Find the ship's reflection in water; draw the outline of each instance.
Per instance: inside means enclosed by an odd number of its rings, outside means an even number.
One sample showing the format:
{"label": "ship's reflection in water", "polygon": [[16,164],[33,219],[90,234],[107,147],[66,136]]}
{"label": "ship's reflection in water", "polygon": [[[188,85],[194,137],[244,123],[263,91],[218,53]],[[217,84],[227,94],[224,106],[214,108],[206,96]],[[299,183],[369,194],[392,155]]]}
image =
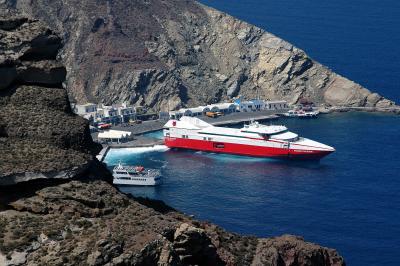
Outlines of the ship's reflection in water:
{"label": "ship's reflection in water", "polygon": [[133,195],[163,200],[168,204],[182,211],[199,216],[203,219],[209,219],[215,215],[220,218],[224,217],[220,211],[226,214],[230,222],[234,222],[235,218],[251,220],[257,218],[257,212],[242,215],[258,205],[261,212],[265,204],[279,204],[280,193],[284,194],[293,189],[298,191],[298,186],[304,186],[307,181],[311,187],[328,182],[325,178],[310,177],[314,171],[321,173],[332,167],[321,162],[311,161],[290,161],[250,157],[194,151],[170,150],[162,146],[154,148],[148,148],[117,150],[112,150],[105,160],[111,169],[120,159],[124,164],[135,165],[141,164],[146,167],[162,169],[164,183],[156,187],[120,187],[122,191]]}

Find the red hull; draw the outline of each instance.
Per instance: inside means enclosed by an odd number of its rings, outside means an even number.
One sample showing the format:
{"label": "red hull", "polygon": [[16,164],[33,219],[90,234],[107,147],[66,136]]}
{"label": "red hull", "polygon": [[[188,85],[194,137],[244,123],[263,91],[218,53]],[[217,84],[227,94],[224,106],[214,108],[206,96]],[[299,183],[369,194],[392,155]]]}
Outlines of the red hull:
{"label": "red hull", "polygon": [[259,146],[239,144],[231,143],[213,142],[209,141],[188,139],[166,137],[164,139],[166,147],[173,148],[178,148],[211,152],[220,153],[225,153],[239,155],[258,157],[266,157],[286,159],[306,159],[317,160],[331,153],[332,151],[304,150],[292,149],[276,148]]}

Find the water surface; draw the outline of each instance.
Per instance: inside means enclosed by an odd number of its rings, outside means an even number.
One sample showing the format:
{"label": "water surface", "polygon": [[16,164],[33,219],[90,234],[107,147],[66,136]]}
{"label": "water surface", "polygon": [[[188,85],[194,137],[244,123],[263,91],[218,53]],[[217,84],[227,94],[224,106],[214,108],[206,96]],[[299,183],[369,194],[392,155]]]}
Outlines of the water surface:
{"label": "water surface", "polygon": [[166,182],[158,187],[141,188],[125,187],[121,190],[137,195],[163,200],[168,204],[186,213],[195,215],[198,219],[209,220],[231,231],[265,237],[288,233],[302,235],[309,241],[336,248],[346,259],[349,265],[397,265],[397,249],[400,245],[400,166],[398,152],[400,145],[400,116],[359,113],[337,113],[310,120],[284,119],[277,122],[285,124],[290,129],[302,135],[335,147],[337,151],[319,162],[294,162],[187,151],[172,151],[163,146],[152,148],[113,150],[108,154],[106,161],[111,168],[119,159],[129,164],[142,164],[147,167],[161,168]]}
{"label": "water surface", "polygon": [[347,77],[380,94],[395,101],[400,103],[400,70],[398,66],[400,62],[400,0],[340,0],[332,1],[310,0],[246,0],[242,1],[222,0],[201,0],[200,2],[216,8],[262,28],[292,43],[307,52],[311,57],[324,64],[336,72]]}

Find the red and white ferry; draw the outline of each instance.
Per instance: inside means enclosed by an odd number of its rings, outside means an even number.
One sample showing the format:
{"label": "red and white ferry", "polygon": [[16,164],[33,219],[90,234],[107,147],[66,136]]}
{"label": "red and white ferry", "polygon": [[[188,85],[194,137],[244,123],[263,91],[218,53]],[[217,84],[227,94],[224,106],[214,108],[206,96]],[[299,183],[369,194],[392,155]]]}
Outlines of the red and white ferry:
{"label": "red and white ferry", "polygon": [[171,148],[178,148],[221,153],[225,153],[248,156],[299,159],[313,159],[317,160],[335,151],[334,148],[312,140],[300,137],[296,134],[290,131],[284,126],[273,125],[269,126],[253,122],[239,129],[235,128],[220,127],[214,126],[197,118],[184,116],[178,120],[171,120],[166,123],[164,127],[164,137],[165,145]]}

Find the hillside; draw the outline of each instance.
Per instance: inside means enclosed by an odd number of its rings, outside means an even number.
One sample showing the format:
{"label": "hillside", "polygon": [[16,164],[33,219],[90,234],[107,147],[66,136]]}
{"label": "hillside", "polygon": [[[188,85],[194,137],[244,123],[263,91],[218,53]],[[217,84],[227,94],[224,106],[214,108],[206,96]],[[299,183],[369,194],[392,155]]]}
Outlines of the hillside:
{"label": "hillside", "polygon": [[308,57],[306,53],[281,39],[254,26],[191,0],[123,0],[119,1],[99,0],[78,1],[46,0],[33,1],[25,0],[5,0],[0,6],[16,8],[44,21],[61,33],[65,44],[61,57],[68,71],[67,86],[70,97],[77,102],[102,102],[107,104],[127,101],[134,104],[147,106],[156,110],[162,110],[222,101],[232,96],[241,95],[250,98],[257,95],[269,99],[284,99],[291,103],[296,103],[301,98],[308,98],[317,103],[323,103],[329,106],[376,107],[381,110],[389,110],[394,103],[335,73]]}

